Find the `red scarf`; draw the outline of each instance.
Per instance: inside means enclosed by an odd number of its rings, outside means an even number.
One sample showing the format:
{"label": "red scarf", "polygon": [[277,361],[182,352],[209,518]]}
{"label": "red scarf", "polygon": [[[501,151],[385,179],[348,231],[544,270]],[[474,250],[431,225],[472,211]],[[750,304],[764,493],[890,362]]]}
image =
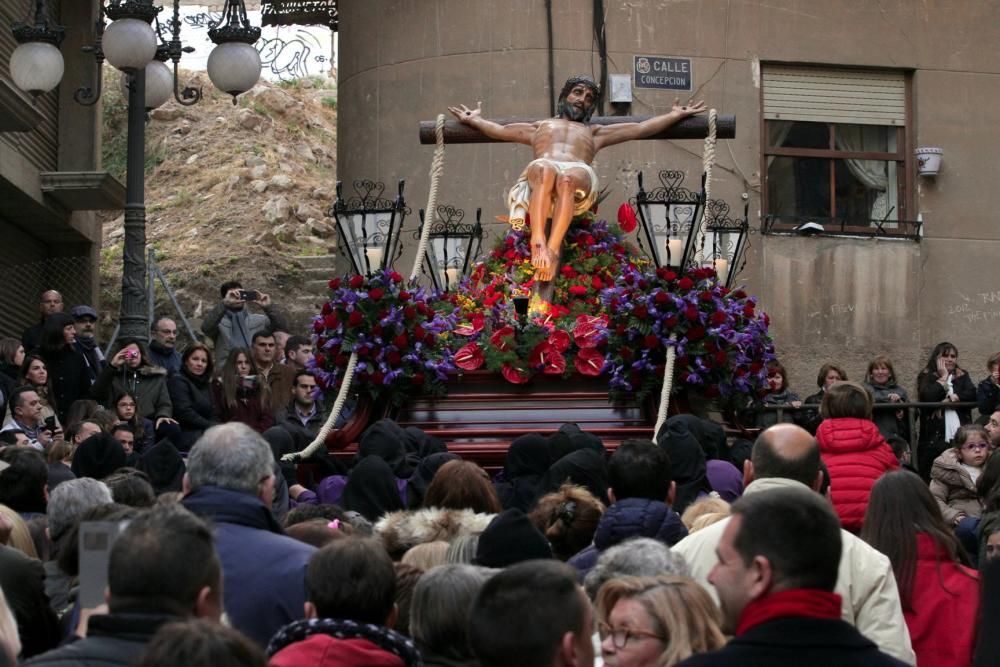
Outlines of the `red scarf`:
{"label": "red scarf", "polygon": [[766,622],[780,618],[793,617],[836,619],[841,617],[841,596],[824,590],[803,588],[776,592],[748,603],[741,614],[735,634],[738,637],[755,627]]}

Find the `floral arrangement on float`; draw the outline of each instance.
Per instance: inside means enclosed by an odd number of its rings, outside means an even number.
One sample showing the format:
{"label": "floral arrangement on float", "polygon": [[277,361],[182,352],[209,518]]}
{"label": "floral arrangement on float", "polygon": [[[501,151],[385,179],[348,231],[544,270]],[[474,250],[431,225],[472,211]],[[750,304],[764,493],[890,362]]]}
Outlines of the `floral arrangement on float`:
{"label": "floral arrangement on float", "polygon": [[[451,373],[478,370],[494,371],[513,384],[525,384],[536,376],[607,375],[612,396],[643,398],[662,383],[667,348],[675,347],[675,387],[689,387],[710,397],[760,393],[766,386],[766,362],[774,357],[767,315],[757,311],[757,300],[741,290],[727,291],[711,268],[693,269],[681,275],[667,269],[656,269],[625,236],[636,229],[636,215],[629,204],[621,205],[617,224],[597,219],[592,211],[577,217],[566,235],[560,268],[551,286],[551,303],[532,295],[535,285],[527,230],[510,230],[453,292],[435,292],[404,282],[401,275],[391,270],[330,280],[331,298],[313,322],[318,383],[329,392],[338,388],[351,351],[359,357],[353,384],[375,398],[390,390],[397,402],[412,394],[442,394]],[[526,314],[518,315],[514,303],[530,298]]]}
{"label": "floral arrangement on float", "polygon": [[405,284],[401,274],[390,269],[376,272],[367,277],[359,275],[329,280],[331,297],[313,321],[313,334],[316,352],[314,362],[318,385],[326,391],[338,391],[352,351],[357,354],[358,361],[353,380],[355,386],[376,398],[389,390],[398,401],[414,393],[442,394],[449,372],[455,371],[446,334],[456,326],[452,314],[437,308],[435,296],[421,286]]}

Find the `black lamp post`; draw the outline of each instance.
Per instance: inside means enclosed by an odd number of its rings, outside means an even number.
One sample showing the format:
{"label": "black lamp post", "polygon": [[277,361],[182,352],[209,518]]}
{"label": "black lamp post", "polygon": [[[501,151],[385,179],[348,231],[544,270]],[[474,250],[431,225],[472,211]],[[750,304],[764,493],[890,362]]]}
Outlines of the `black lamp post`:
{"label": "black lamp post", "polygon": [[[479,256],[484,232],[481,223],[482,208],[477,208],[475,224],[463,224],[464,211],[452,206],[442,205],[437,207],[437,217],[432,223],[425,255],[425,268],[428,269],[435,289],[449,291],[457,287],[462,280],[467,275],[472,262]],[[422,228],[415,233],[415,239],[420,237],[425,219],[425,213],[422,208],[419,212]]]}
{"label": "black lamp post", "polygon": [[[101,0],[96,28],[96,42],[85,49],[94,55],[97,66],[97,88],[81,87],[73,96],[82,105],[95,105],[101,95],[102,65],[105,60],[124,73],[128,94],[126,185],[122,287],[119,336],[146,340],[148,335],[146,292],[144,164],[146,111],[164,104],[172,94],[181,105],[192,105],[201,98],[201,91],[187,86],[180,92],[177,80],[178,64],[182,54],[193,49],[183,47],[180,40],[179,0],[173,0],[173,17],[170,23],[170,41],[164,41],[158,21],[156,30],[152,26],[162,8],[153,5],[153,0]],[[260,75],[260,57],[251,45],[259,36],[260,30],[247,24],[244,0],[226,0],[224,14],[226,24],[213,26],[210,35],[217,46],[209,57],[209,77],[223,90],[234,96],[249,89]],[[36,95],[54,89],[63,76],[63,61],[58,46],[63,31],[62,27],[49,27],[45,18],[45,0],[35,0],[35,17],[32,27],[24,23],[11,26],[15,37],[21,44],[11,58],[11,77],[20,88]],[[242,47],[229,48],[233,40],[254,52],[251,57]],[[173,60],[173,74],[164,63]],[[105,17],[113,21],[105,27]]]}
{"label": "black lamp post", "polygon": [[635,198],[643,233],[639,238],[640,244],[651,257],[658,268],[667,267],[677,270],[684,270],[690,267],[694,258],[696,233],[705,201],[703,174],[701,191],[695,192],[683,187],[684,173],[680,171],[665,170],[658,173],[662,185],[650,191],[644,189],[642,171],[638,177],[639,189]]}
{"label": "black lamp post", "polygon": [[336,183],[336,198],[330,210],[336,222],[341,242],[351,263],[352,270],[355,274],[367,276],[391,266],[401,252],[400,233],[404,219],[410,210],[405,204],[403,193],[405,181],[399,180],[397,198],[392,201],[382,198],[385,187],[383,183],[367,180],[356,180],[353,184],[355,195],[344,199],[341,181]]}

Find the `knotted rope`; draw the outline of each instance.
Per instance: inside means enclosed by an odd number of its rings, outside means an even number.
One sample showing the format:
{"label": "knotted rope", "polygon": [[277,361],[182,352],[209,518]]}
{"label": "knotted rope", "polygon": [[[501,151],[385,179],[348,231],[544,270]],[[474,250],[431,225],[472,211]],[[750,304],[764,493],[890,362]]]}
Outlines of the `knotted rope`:
{"label": "knotted rope", "polygon": [[[670,395],[672,389],[676,354],[676,348],[673,344],[668,346],[660,397],[659,408],[653,434],[654,440],[667,419]],[[704,142],[703,157],[703,169],[705,176],[705,202],[709,200],[712,177],[712,171],[716,157],[717,129],[717,112],[714,108],[709,110],[708,122],[709,126],[707,135]],[[706,206],[703,206],[698,228],[696,232],[699,235],[702,249],[706,232]],[[676,335],[672,333],[669,339],[671,343],[676,343]]]}
{"label": "knotted rope", "polygon": [[[421,271],[436,206],[438,188],[444,165],[444,130],[445,114],[439,114],[436,121],[436,146],[430,173],[431,182],[423,227],[413,268],[408,279],[412,282],[417,279]],[[320,429],[313,441],[303,451],[284,454],[281,460],[295,462],[309,457],[323,445],[333,428],[346,401],[357,364],[357,354],[353,350],[348,362],[337,398],[326,421]]]}

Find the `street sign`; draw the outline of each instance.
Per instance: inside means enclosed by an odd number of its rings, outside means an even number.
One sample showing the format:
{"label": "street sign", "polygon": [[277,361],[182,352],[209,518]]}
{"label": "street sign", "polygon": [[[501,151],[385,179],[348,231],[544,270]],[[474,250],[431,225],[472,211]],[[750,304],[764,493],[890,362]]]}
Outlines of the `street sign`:
{"label": "street sign", "polygon": [[682,91],[693,91],[692,81],[693,79],[691,59],[653,56],[634,56],[634,80],[636,88],[658,89]]}

